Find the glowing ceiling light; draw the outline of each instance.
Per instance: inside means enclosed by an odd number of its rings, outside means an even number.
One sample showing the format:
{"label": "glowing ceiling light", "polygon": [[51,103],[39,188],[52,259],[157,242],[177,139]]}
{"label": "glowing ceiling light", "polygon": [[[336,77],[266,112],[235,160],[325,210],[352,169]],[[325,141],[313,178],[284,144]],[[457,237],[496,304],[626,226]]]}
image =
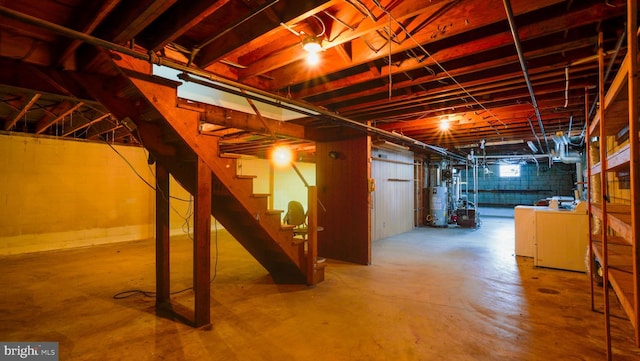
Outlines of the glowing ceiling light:
{"label": "glowing ceiling light", "polygon": [[439,126],[440,130],[445,131],[449,130],[450,126],[448,119],[444,118],[442,120],[441,118],[440,124]]}
{"label": "glowing ceiling light", "polygon": [[315,65],[319,63],[319,52],[323,51],[321,39],[314,36],[309,36],[302,40],[303,49],[308,53],[307,58],[307,63],[310,65]]}
{"label": "glowing ceiling light", "polygon": [[309,36],[302,40],[303,49],[309,53],[317,53],[323,50],[322,46],[321,39],[318,38],[314,36]]}
{"label": "glowing ceiling light", "polygon": [[306,60],[308,64],[313,66],[318,64],[320,59],[318,53],[316,52],[311,52],[309,53],[308,54]]}
{"label": "glowing ceiling light", "polygon": [[289,165],[293,159],[293,153],[291,149],[287,146],[283,145],[278,146],[274,147],[271,153],[271,160],[275,166],[282,167]]}

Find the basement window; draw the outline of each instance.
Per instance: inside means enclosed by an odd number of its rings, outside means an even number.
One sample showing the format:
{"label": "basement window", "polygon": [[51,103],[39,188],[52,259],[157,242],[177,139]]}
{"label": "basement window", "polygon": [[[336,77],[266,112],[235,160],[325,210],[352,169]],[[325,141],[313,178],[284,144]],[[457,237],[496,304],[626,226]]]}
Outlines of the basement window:
{"label": "basement window", "polygon": [[502,164],[500,165],[499,166],[499,176],[502,177],[520,177],[520,165],[518,164]]}

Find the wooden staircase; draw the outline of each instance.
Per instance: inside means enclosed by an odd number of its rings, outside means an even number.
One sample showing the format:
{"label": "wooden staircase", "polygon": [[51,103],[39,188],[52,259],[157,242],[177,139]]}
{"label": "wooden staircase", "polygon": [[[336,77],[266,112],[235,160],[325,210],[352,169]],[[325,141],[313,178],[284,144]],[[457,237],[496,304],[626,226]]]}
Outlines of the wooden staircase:
{"label": "wooden staircase", "polygon": [[282,211],[268,209],[268,194],[254,194],[253,189],[253,177],[236,174],[236,158],[220,155],[217,137],[199,133],[202,112],[199,108],[178,107],[177,88],[179,83],[152,76],[150,63],[119,55],[113,60],[118,69],[117,76],[110,78],[85,76],[75,78],[89,92],[123,122],[152,155],[186,190],[195,195],[198,187],[197,180],[198,162],[202,161],[211,172],[211,215],[230,232],[269,273],[276,283],[304,283],[312,285],[324,280],[324,263],[317,263],[316,233],[310,235],[306,242],[295,239],[291,228],[281,223]]}

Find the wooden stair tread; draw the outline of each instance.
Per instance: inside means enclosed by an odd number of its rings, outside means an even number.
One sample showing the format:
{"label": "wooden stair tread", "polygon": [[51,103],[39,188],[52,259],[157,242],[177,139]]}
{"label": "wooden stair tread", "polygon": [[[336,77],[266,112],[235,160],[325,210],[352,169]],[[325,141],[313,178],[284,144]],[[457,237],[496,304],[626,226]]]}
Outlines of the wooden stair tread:
{"label": "wooden stair tread", "polygon": [[[128,92],[131,97],[151,99],[157,97],[157,101],[149,102],[146,112],[152,116],[155,122],[153,127],[139,127],[139,131],[148,131],[151,136],[160,137],[159,143],[171,142],[171,152],[167,151],[165,157],[160,160],[165,162],[167,169],[179,182],[183,183],[191,194],[195,194],[198,186],[193,176],[198,169],[195,165],[195,161],[202,158],[211,170],[213,184],[211,190],[211,213],[272,275],[277,283],[308,282],[309,278],[306,274],[308,263],[306,258],[301,257],[303,247],[292,245],[289,240],[293,238],[292,233],[286,234],[280,233],[279,229],[287,229],[286,225],[279,228],[280,219],[273,216],[283,214],[281,210],[269,210],[268,201],[269,193],[253,193],[253,181],[256,175],[237,175],[238,159],[242,159],[243,155],[219,152],[219,137],[214,136],[200,137],[201,132],[191,126],[192,122],[201,119],[204,108],[190,103],[181,103],[175,108],[175,90],[180,82],[173,81],[156,87],[133,77],[125,76],[126,84],[131,84]],[[127,75],[137,69],[132,62],[121,61],[116,64],[126,72],[131,68]],[[105,92],[101,100],[107,100],[109,105],[118,106]],[[315,280],[323,279],[324,270],[313,276]],[[188,157],[189,162],[185,167],[181,157]],[[164,149],[159,145],[155,145],[164,156]],[[141,119],[135,119],[138,124],[147,124]]]}
{"label": "wooden stair tread", "polygon": [[327,267],[327,265],[326,258],[322,257],[317,257],[316,262],[316,269],[322,269]]}
{"label": "wooden stair tread", "polygon": [[193,111],[201,113],[205,113],[205,109],[197,105],[197,103],[190,104],[185,101],[178,101],[177,106],[179,108]]}
{"label": "wooden stair tread", "polygon": [[226,153],[221,153],[218,155],[220,158],[237,159],[241,158],[241,156],[240,154]]}
{"label": "wooden stair tread", "polygon": [[306,241],[307,240],[301,237],[293,237],[292,240],[292,245],[301,245],[305,243]]}

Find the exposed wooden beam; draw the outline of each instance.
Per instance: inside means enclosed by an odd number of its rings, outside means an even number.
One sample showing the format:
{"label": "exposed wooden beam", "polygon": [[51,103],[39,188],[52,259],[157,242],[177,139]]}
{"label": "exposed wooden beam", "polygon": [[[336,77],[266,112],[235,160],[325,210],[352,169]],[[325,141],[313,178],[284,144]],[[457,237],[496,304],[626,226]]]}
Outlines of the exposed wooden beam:
{"label": "exposed wooden beam", "polygon": [[5,130],[11,130],[19,120],[23,118],[23,117],[29,110],[38,100],[40,98],[41,94],[35,93],[20,110],[13,119],[10,120],[5,123]]}
{"label": "exposed wooden beam", "polygon": [[[97,2],[86,2],[87,5],[92,6],[98,5],[99,7],[95,10],[90,11],[82,7],[80,13],[75,16],[78,22],[77,30],[87,34],[91,34],[104,20],[122,0],[107,0],[98,4]],[[57,60],[57,65],[62,66],[69,60],[82,43],[78,40],[66,40],[67,46],[62,46],[64,50],[61,53]],[[85,16],[88,14],[96,14],[93,16]]]}
{"label": "exposed wooden beam", "polygon": [[171,12],[165,12],[158,18],[156,22],[143,31],[143,38],[147,37],[151,40],[143,40],[142,43],[147,48],[156,51],[161,49],[170,42],[172,42],[230,2],[230,0],[210,0],[206,1],[188,2],[179,2],[175,5],[179,7]]}
{"label": "exposed wooden beam", "polygon": [[[269,133],[257,115],[241,112],[209,104],[199,103],[195,103],[182,99],[178,99],[178,105],[182,107],[186,106],[199,108],[203,110],[203,120],[208,123],[224,126],[230,128],[242,129],[248,131],[265,134]],[[280,121],[263,117],[268,126],[276,135],[281,136],[305,139],[305,127],[300,125],[284,121]]]}
{"label": "exposed wooden beam", "polygon": [[146,1],[126,2],[131,5],[131,6],[128,12],[124,14],[120,19],[121,30],[116,33],[110,40],[115,43],[119,44],[123,44],[135,38],[140,32],[157,18],[161,14],[171,7],[177,0],[148,0]]}
{"label": "exposed wooden beam", "polygon": [[[400,53],[416,47],[418,43],[425,45],[433,42],[499,22],[504,20],[504,13],[493,11],[492,7],[498,7],[502,5],[502,0],[473,1],[457,2],[455,6],[450,6],[446,12],[439,13],[440,8],[447,5],[446,2],[439,2],[434,5],[425,7],[423,3],[410,1],[402,2],[393,10],[392,14],[396,20],[401,21],[426,12],[438,13],[438,18],[425,26],[420,32],[400,44],[395,44],[392,49],[394,54]],[[273,85],[276,90],[291,84],[301,83],[308,79],[304,70],[305,65],[301,62],[295,62],[304,56],[303,51],[284,52],[265,59],[261,62],[257,62],[244,69],[240,70],[240,78],[244,79],[273,70],[270,74],[274,79]],[[373,23],[368,19],[361,24],[356,32],[344,34],[344,38],[335,39],[328,47],[334,46],[350,40],[354,59],[349,63],[343,63],[339,57],[333,57],[330,62],[331,69],[325,69],[323,73],[334,73],[361,64],[388,56],[388,51],[378,51],[371,49],[364,40],[367,34],[373,31],[380,30],[388,26],[389,21],[386,15]],[[544,0],[533,3],[529,0],[513,0],[514,12],[519,13],[541,8],[560,2],[562,0]],[[455,26],[447,27],[447,32],[438,31],[445,23],[449,24],[451,19],[466,20],[466,23],[455,24]],[[439,34],[435,38],[432,34]]]}
{"label": "exposed wooden beam", "polygon": [[82,129],[86,128],[103,120],[106,119],[111,116],[111,113],[106,113],[92,120],[90,120],[81,124],[77,124],[76,126],[72,127],[70,127],[67,131],[63,132],[62,136],[67,136]]}
{"label": "exposed wooden beam", "polygon": [[[235,43],[221,37],[211,42],[201,49],[195,63],[201,66],[205,67],[217,61],[226,56],[241,44],[247,44],[254,40],[282,30],[280,23],[274,23],[270,18],[271,16],[265,13],[261,13],[253,18],[251,9],[247,9],[247,13],[242,16],[247,17],[252,17],[235,30],[233,36],[237,39]],[[283,8],[279,8],[278,14],[282,23],[288,23],[294,21],[298,21],[311,14],[324,10],[330,5],[336,2],[336,0],[312,0],[310,1],[302,1],[290,2]],[[234,26],[234,24],[229,24],[228,27]],[[220,32],[226,31],[221,29]]]}
{"label": "exposed wooden beam", "polygon": [[68,115],[80,108],[85,103],[81,102],[74,105],[67,101],[66,101],[59,104],[58,109],[64,111],[60,114],[55,117],[47,115],[36,124],[35,134],[41,134],[54,124],[64,119]]}
{"label": "exposed wooden beam", "polygon": [[[437,73],[441,73],[441,69],[437,68],[435,61],[441,64],[450,61],[478,55],[496,48],[511,44],[513,39],[510,32],[506,31],[495,35],[490,35],[454,46],[446,47],[432,54],[433,58],[427,58],[421,62],[414,59],[405,60],[401,65],[391,67],[392,75],[408,72],[425,67],[432,67]],[[553,17],[534,24],[519,27],[519,36],[524,41],[541,37],[571,28],[576,28],[602,19],[619,15],[621,10],[601,4],[585,9],[575,10],[564,16]],[[293,97],[299,99],[334,91],[336,89],[369,81],[373,79],[370,73],[363,73],[337,79],[311,87],[307,87],[293,94]],[[384,67],[376,77],[381,78],[388,77],[390,67]],[[293,72],[293,76],[287,80],[293,83],[298,83]],[[276,79],[280,78],[277,71],[271,75]],[[331,64],[335,63],[334,59],[327,59]],[[362,96],[355,93],[353,97]],[[507,63],[507,58],[501,59]],[[478,64],[478,68],[485,67]],[[280,85],[276,82],[275,86]]]}
{"label": "exposed wooden beam", "polygon": [[[245,69],[241,69],[239,72],[240,79],[246,79],[263,74],[300,60],[304,58],[307,54],[299,47],[295,47],[272,55],[268,57],[261,57],[261,60],[252,63]],[[367,17],[358,27],[355,31],[341,33],[338,37],[334,38],[329,37],[332,43],[323,44],[326,49],[342,44],[346,42],[351,42],[373,31],[381,29],[388,25],[388,19],[381,19],[375,20]],[[433,3],[426,4],[419,2],[407,1],[400,4],[394,8],[395,16],[401,20],[414,16],[424,12],[434,12],[438,10],[439,6],[450,1],[437,1]],[[284,74],[279,70],[275,72],[275,81],[274,85],[277,89],[290,83],[298,83],[297,78],[299,76],[289,72],[289,70],[299,71],[303,69],[289,69],[284,72],[294,79],[290,81],[281,78]],[[340,62],[341,67],[346,68],[358,62],[354,59],[350,62]],[[354,50],[352,52],[354,58],[359,56]],[[353,8],[348,10],[353,13]],[[332,65],[337,68],[338,64]]]}

